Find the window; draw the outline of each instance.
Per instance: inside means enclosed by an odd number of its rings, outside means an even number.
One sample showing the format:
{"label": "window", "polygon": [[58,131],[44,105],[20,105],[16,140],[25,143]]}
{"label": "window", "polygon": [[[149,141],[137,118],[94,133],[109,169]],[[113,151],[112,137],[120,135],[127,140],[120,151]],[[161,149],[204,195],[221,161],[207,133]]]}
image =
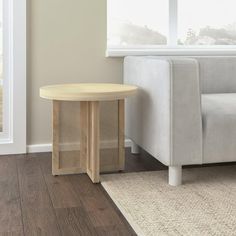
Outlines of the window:
{"label": "window", "polygon": [[22,153],[26,153],[26,0],[0,0],[0,155]]}
{"label": "window", "polygon": [[[124,0],[110,0],[108,11],[108,45],[114,46],[141,45],[167,45],[168,25],[168,1],[166,0]],[[163,6],[161,10],[159,6]]]}
{"label": "window", "polygon": [[211,51],[226,52],[227,50],[231,53],[236,52],[236,13],[235,15],[236,4],[236,0],[145,0],[108,0],[108,38],[107,40],[108,52],[114,50],[127,50],[131,49],[147,51],[153,50],[158,52],[179,51],[185,51],[192,50],[196,52],[201,50],[207,52]]}

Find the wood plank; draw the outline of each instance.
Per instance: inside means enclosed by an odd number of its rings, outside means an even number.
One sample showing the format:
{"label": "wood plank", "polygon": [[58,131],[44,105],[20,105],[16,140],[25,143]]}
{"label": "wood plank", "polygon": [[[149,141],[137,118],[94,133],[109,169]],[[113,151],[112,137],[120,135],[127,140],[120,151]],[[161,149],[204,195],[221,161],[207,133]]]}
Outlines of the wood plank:
{"label": "wood plank", "polygon": [[118,149],[119,155],[119,168],[120,170],[124,170],[125,168],[125,137],[124,133],[125,127],[125,109],[124,111],[125,105],[125,101],[123,100],[119,100],[118,103],[118,141],[119,151]]}
{"label": "wood plank", "polygon": [[50,168],[50,158],[40,158],[40,164],[42,168],[44,176],[50,195],[57,217],[58,222],[63,235],[96,235],[94,228],[87,214],[84,209],[80,198],[78,194],[75,190],[74,187],[70,181],[71,176],[61,176],[55,177],[51,175],[48,171]]}
{"label": "wood plank", "polygon": [[81,201],[85,210],[88,214],[90,219],[95,227],[100,226],[107,226],[114,225],[118,223],[119,224],[121,223],[118,216],[116,215],[114,211],[110,206],[109,202],[106,199],[104,195],[101,190],[101,186],[99,185],[94,185],[87,176],[83,176],[81,179],[81,176],[71,176],[71,181],[74,187],[81,199]]}
{"label": "wood plank", "polygon": [[16,231],[13,231],[9,232],[5,232],[1,233],[0,231],[0,234],[2,236],[23,236],[24,235],[23,232]]}
{"label": "wood plank", "polygon": [[[93,235],[95,229],[97,235],[135,235],[135,234],[115,205],[100,184],[94,185],[86,174],[59,177],[59,181],[54,182],[52,179],[58,179],[51,176],[51,153],[40,153],[36,154],[31,154],[26,158],[12,156],[0,158],[0,219],[0,235],[23,235],[22,224],[19,231],[19,213],[15,214],[20,208],[15,206],[15,202],[19,201],[19,195],[21,198],[21,203],[23,219],[25,230],[25,235],[84,235],[77,232],[91,232],[86,235]],[[158,170],[166,168],[155,159],[148,154],[142,151],[140,155],[134,155],[130,154],[130,150],[126,149],[127,153],[126,164],[126,172],[130,172],[144,170]],[[13,164],[18,165],[20,192],[15,181],[17,178],[17,169]],[[53,194],[48,195],[47,186],[53,188],[51,190]],[[46,186],[43,177],[47,175],[49,179]],[[63,190],[73,194],[62,194]],[[54,203],[55,209],[52,206],[51,200],[50,195]],[[68,206],[74,206],[79,205],[75,207],[62,208]],[[76,202],[78,197],[81,203]]]}
{"label": "wood plank", "polygon": [[0,210],[0,235],[23,235],[23,228],[21,212],[20,197],[18,181],[16,161],[16,157],[1,157],[0,160]]}
{"label": "wood plank", "polygon": [[31,157],[39,160],[41,165],[42,170],[44,174],[51,174],[52,176],[52,160],[51,162],[52,157],[52,153],[50,152],[46,153],[32,153],[27,155]]}
{"label": "wood plank", "polygon": [[48,173],[48,169],[50,168],[50,163],[51,163],[49,158],[43,158],[39,160],[43,173],[44,177],[52,202],[54,208],[65,208],[80,207],[82,204],[79,197],[78,197],[76,192],[73,187],[73,186],[70,181],[70,176],[59,176],[55,177],[51,175],[53,174]]}
{"label": "wood plank", "polygon": [[56,209],[56,212],[59,224],[63,235],[68,236],[88,235],[90,236],[97,235],[96,231],[89,218],[87,213],[86,212],[83,207],[79,207],[77,208],[72,208]]}
{"label": "wood plank", "polygon": [[101,185],[100,184],[94,185],[86,175],[82,175],[78,176],[71,176],[70,179],[75,189],[80,197],[82,204],[90,220],[95,228],[102,232],[107,229],[109,229],[109,231],[115,227],[117,227],[117,229],[121,229],[127,233],[122,235],[132,235],[133,230],[131,229],[124,219],[122,215],[119,215],[118,210],[114,207],[114,203],[108,200],[106,195]]}
{"label": "wood plank", "polygon": [[128,231],[126,227],[122,227],[119,225],[114,225],[116,226],[101,227],[97,227],[95,228],[97,235],[102,236],[112,236],[110,235],[115,236],[136,236],[137,234],[133,231],[132,230]]}
{"label": "wood plank", "polygon": [[126,152],[125,164],[125,168],[124,172],[133,172],[148,171],[163,170],[167,170],[168,168],[157,160],[157,159],[154,158],[149,154],[145,151],[141,149],[140,153],[138,154],[131,154],[131,148],[126,148],[125,152]]}
{"label": "wood plank", "polygon": [[80,158],[81,168],[85,170],[86,170],[87,166],[88,150],[87,151],[88,145],[88,107],[89,102],[80,102]]}
{"label": "wood plank", "polygon": [[53,120],[52,118],[53,125],[53,144],[52,161],[52,171],[53,175],[57,175],[60,167],[59,152],[59,144],[60,120],[60,101],[53,100]]}
{"label": "wood plank", "polygon": [[19,158],[17,161],[18,170],[19,174],[19,183],[21,199],[22,212],[25,234],[30,236],[35,235],[61,235],[59,228],[54,210],[48,192],[47,187],[45,183],[41,169],[40,164],[37,158]]}
{"label": "wood plank", "polygon": [[89,119],[88,132],[89,130],[88,139],[88,146],[87,148],[88,152],[87,169],[87,173],[91,179],[93,183],[99,183],[100,179],[99,174],[100,176],[100,152],[99,148],[100,144],[100,121],[99,106],[99,102],[95,101],[93,102],[89,102]]}
{"label": "wood plank", "polygon": [[79,174],[84,173],[83,169],[82,171],[80,167],[70,168],[62,168],[64,167],[60,168],[59,170],[55,170],[54,168],[53,175],[56,177],[60,175],[68,175]]}

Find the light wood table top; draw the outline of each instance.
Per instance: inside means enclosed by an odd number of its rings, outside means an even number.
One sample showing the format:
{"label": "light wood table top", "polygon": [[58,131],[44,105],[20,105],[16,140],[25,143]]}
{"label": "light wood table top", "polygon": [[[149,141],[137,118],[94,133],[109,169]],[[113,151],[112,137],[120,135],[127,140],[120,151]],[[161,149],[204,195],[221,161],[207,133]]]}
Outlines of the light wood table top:
{"label": "light wood table top", "polygon": [[95,101],[114,100],[123,99],[134,94],[138,88],[132,85],[119,84],[99,83],[80,83],[76,84],[61,84],[42,87],[40,89],[40,97],[52,100],[71,101]]}

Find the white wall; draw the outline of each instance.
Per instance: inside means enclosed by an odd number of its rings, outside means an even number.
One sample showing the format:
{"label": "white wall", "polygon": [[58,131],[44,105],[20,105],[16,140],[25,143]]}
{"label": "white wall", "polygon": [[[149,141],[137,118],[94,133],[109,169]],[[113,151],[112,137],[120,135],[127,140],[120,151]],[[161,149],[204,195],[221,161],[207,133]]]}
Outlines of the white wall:
{"label": "white wall", "polygon": [[106,0],[28,0],[28,49],[27,94],[28,102],[27,107],[28,111],[27,120],[28,126],[27,137],[27,141],[29,145],[51,142],[51,102],[39,98],[39,90],[40,86],[58,83],[75,82],[122,82],[122,59],[117,59],[105,58],[106,40]]}

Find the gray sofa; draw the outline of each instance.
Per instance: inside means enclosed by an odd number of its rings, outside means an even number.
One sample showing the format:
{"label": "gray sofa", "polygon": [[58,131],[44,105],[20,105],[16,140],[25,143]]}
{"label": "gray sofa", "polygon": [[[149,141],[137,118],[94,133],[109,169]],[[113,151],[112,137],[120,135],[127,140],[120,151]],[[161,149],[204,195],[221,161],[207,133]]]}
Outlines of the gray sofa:
{"label": "gray sofa", "polygon": [[236,57],[198,57],[192,58],[178,57],[126,57],[124,63],[124,82],[130,84],[139,85],[139,91],[136,97],[131,98],[127,101],[126,112],[126,134],[133,142],[133,151],[137,153],[137,146],[141,147],[161,162],[169,167],[169,184],[173,185],[177,185],[181,184],[182,170],[183,165],[210,163],[229,162],[236,161]]}

